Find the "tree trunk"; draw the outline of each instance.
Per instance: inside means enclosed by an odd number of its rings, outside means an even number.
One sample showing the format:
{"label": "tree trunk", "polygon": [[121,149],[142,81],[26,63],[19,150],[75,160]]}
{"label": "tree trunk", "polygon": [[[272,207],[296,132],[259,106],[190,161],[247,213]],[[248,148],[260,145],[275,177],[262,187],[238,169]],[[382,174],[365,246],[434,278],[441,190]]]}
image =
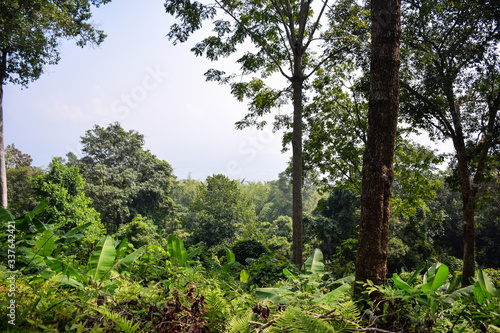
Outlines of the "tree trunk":
{"label": "tree trunk", "polygon": [[303,79],[300,74],[292,79],[293,93],[293,105],[294,109],[293,122],[292,145],[292,150],[293,154],[292,161],[292,208],[293,252],[293,262],[298,268],[300,271],[303,261],[302,257],[303,239],[303,215],[302,200],[302,107]]}
{"label": "tree trunk", "polygon": [[6,173],[5,156],[4,141],[3,118],[3,79],[0,86],[0,201],[0,205],[6,209],[8,204],[7,197],[7,184]]}
{"label": "tree trunk", "polygon": [[[371,32],[372,44],[371,49],[370,88],[367,141],[363,158],[361,201],[361,213],[355,275],[356,281],[366,282],[368,279],[378,285],[384,285],[386,281],[389,231],[390,203],[392,193],[393,171],[393,164],[399,107],[399,69],[400,63],[399,50],[401,31],[401,0],[371,0],[371,19],[372,23]],[[362,288],[356,288],[356,293],[360,293]]]}

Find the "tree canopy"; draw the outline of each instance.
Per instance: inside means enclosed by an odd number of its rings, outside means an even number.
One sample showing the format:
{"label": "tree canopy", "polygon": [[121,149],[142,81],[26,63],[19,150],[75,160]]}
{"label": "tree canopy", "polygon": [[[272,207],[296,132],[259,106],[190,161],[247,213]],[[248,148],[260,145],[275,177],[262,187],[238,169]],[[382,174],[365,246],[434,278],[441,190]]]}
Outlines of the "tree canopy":
{"label": "tree canopy", "polygon": [[173,203],[168,195],[173,182],[172,167],[165,161],[160,160],[148,150],[144,149],[144,136],[136,131],[125,131],[118,122],[104,127],[96,125],[92,130],[88,130],[81,140],[83,147],[82,151],[83,156],[77,163],[87,183],[85,190],[88,196],[93,198],[95,208],[101,215],[103,222],[109,231],[116,231],[121,224],[130,222],[138,214],[151,219],[161,228],[165,228],[165,223],[173,212]]}
{"label": "tree canopy", "polygon": [[464,273],[463,283],[468,284],[475,271],[475,203],[492,151],[497,148],[500,141],[499,111],[500,107],[500,27],[498,23],[498,8],[490,2],[480,1],[452,1],[442,2],[408,1],[405,6],[402,58],[402,117],[414,126],[424,128],[434,139],[451,139],[455,150],[456,167],[462,198],[462,213],[465,224],[464,233]]}

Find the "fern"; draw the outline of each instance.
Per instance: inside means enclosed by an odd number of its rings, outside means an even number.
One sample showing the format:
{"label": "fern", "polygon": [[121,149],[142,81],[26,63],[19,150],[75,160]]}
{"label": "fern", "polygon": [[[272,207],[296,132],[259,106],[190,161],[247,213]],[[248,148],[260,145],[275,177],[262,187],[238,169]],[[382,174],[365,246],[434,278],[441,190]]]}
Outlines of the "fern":
{"label": "fern", "polygon": [[139,327],[141,323],[140,321],[135,324],[134,325],[133,320],[128,320],[117,313],[113,312],[106,308],[102,306],[99,307],[93,309],[95,309],[95,310],[114,322],[116,325],[126,333],[134,333],[138,332]]}
{"label": "fern", "polygon": [[228,318],[231,317],[231,305],[226,299],[221,291],[217,287],[212,289],[208,289],[204,292],[206,304],[206,308],[210,311],[205,315],[208,317],[209,326],[211,331],[215,331],[219,332],[224,330]]}
{"label": "fern", "polygon": [[251,311],[242,316],[234,316],[230,322],[229,321],[227,333],[243,333],[248,332],[249,325],[249,321],[251,320],[253,314]]}
{"label": "fern", "polygon": [[334,321],[334,325],[335,329],[344,332],[355,332],[359,326],[355,323],[359,322],[361,315],[359,309],[357,305],[354,301],[351,300],[346,302],[338,304],[335,309],[335,314],[338,318],[343,320]]}
{"label": "fern", "polygon": [[294,333],[331,332],[335,332],[334,327],[329,322],[316,318],[312,315],[296,307],[290,307],[283,311],[275,323],[270,328],[268,332],[287,332]]}

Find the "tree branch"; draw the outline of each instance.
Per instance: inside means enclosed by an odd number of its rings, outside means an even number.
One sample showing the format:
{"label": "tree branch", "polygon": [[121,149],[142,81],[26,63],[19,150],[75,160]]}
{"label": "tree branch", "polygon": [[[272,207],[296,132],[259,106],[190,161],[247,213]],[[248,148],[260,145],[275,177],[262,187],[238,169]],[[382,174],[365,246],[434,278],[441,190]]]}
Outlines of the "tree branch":
{"label": "tree branch", "polygon": [[266,46],[266,44],[262,38],[257,34],[250,29],[247,28],[232,12],[227,9],[221,4],[219,0],[216,0],[216,2],[223,11],[225,12],[234,19],[236,23],[242,27],[248,34],[252,36],[257,40],[260,45],[260,46],[269,57],[271,60],[277,67],[281,74],[289,80],[293,79],[292,78],[292,77],[286,74],[283,69],[279,62],[272,54],[268,49]]}
{"label": "tree branch", "polygon": [[313,38],[316,31],[319,25],[319,22],[327,6],[328,0],[323,0],[323,5],[321,10],[313,26],[313,28],[310,35],[308,40],[304,48],[307,49],[314,38]]}

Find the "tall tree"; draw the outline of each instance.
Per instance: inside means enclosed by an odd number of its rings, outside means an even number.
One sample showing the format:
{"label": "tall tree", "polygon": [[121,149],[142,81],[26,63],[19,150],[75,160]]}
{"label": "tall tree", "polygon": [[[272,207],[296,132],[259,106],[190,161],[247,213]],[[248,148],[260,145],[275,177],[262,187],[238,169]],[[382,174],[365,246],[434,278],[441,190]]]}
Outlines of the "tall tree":
{"label": "tall tree", "polygon": [[[190,206],[191,215],[186,216],[185,221],[186,227],[191,233],[191,241],[195,244],[203,241],[208,247],[234,241],[236,237],[238,229],[245,229],[245,226],[250,226],[254,225],[256,218],[251,202],[241,193],[238,182],[220,174],[207,177],[206,182],[199,185],[197,194]],[[249,237],[252,233],[247,233],[244,237]],[[257,232],[254,228],[253,233]]]}
{"label": "tall tree", "polygon": [[393,165],[399,106],[399,72],[400,58],[399,54],[401,30],[401,0],[371,0],[371,42],[370,89],[368,116],[368,128],[366,145],[363,158],[361,197],[361,216],[359,228],[359,236],[356,260],[355,277],[356,281],[364,282],[370,280],[379,285],[385,284],[387,268],[390,204],[392,192],[393,172]]}
{"label": "tall tree", "polygon": [[[180,19],[181,23],[173,25],[168,35],[176,42],[184,42],[195,31],[201,28],[203,19],[215,19],[218,14],[225,14],[228,20],[218,19],[214,21],[214,35],[206,38],[197,44],[192,50],[196,55],[206,54],[207,58],[214,61],[222,57],[226,57],[237,51],[237,46],[248,41],[254,46],[254,51],[246,51],[237,61],[241,66],[241,76],[235,74],[227,75],[223,71],[212,69],[206,73],[207,79],[231,84],[231,91],[241,102],[246,98],[250,99],[249,112],[242,121],[237,123],[238,129],[254,125],[261,128],[267,122],[259,118],[287,102],[292,100],[293,108],[292,115],[276,116],[275,126],[292,127],[291,139],[293,156],[292,160],[293,170],[293,262],[300,267],[302,262],[302,115],[304,100],[304,87],[306,80],[325,62],[339,56],[348,47],[347,39],[339,33],[339,21],[331,19],[327,21],[338,34],[326,35],[322,29],[322,19],[327,11],[330,18],[334,17],[336,6],[329,6],[327,0],[315,7],[317,15],[313,14],[312,0],[270,0],[266,1],[254,0],[215,0],[215,4],[203,4],[197,1],[181,0],[166,0],[165,5],[166,11]],[[264,79],[268,78],[277,73],[281,74],[287,81],[287,85],[282,89],[274,89],[264,83]],[[317,40],[332,39],[330,46],[323,48],[321,56],[315,56],[311,49],[319,50]],[[242,77],[259,73],[262,78],[254,77],[245,83]],[[338,6],[349,6],[353,0],[340,1]],[[347,16],[345,20],[353,19]]]}
{"label": "tall tree", "polygon": [[77,39],[77,44],[83,47],[86,43],[99,44],[104,40],[105,36],[102,31],[97,29],[88,22],[91,17],[91,5],[99,6],[111,0],[91,0],[69,1],[43,0],[33,0],[31,1],[3,1],[0,5],[0,154],[0,205],[7,208],[7,190],[4,145],[3,116],[3,86],[9,82],[26,86],[31,81],[38,79],[42,73],[45,65],[56,64],[59,60],[58,46],[61,39]]}
{"label": "tall tree", "polygon": [[125,131],[118,122],[104,127],[96,125],[92,130],[88,130],[81,140],[83,157],[78,161],[78,165],[87,184],[85,190],[88,196],[92,198],[96,209],[99,213],[108,231],[115,232],[121,224],[128,223],[138,214],[151,219],[162,229],[173,211],[173,202],[168,196],[173,181],[172,170],[171,166],[165,161],[160,160],[149,151],[144,149],[144,136],[136,131]]}
{"label": "tall tree", "polygon": [[462,284],[467,285],[475,274],[475,204],[492,149],[499,146],[500,140],[499,112],[500,104],[500,54],[499,49],[500,31],[498,6],[489,1],[429,1],[413,0],[407,2],[404,21],[405,31],[403,39],[402,113],[406,120],[427,130],[434,139],[451,139],[455,150],[456,166],[461,193],[464,228],[464,260]]}

